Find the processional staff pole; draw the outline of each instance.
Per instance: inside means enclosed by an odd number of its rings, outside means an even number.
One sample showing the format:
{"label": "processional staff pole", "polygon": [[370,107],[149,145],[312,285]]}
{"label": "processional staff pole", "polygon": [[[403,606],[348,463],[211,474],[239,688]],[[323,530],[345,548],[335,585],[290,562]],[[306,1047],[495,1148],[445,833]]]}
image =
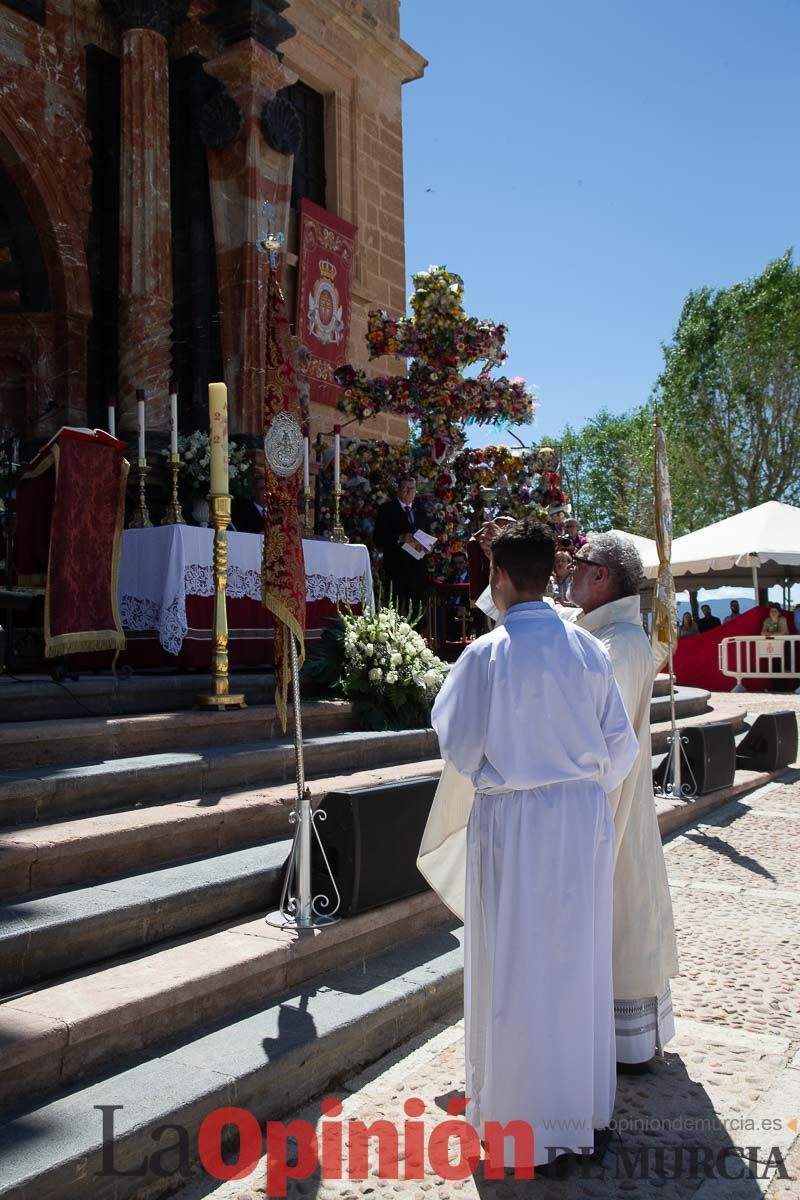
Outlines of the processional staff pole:
{"label": "processional staff pole", "polygon": [[[267,915],[267,922],[274,926],[304,930],[336,922],[340,898],[327,856],[315,823],[326,818],[324,810],[313,811],[310,792],[305,783],[305,777],[298,647],[294,631],[287,625],[294,721],[294,742],[297,798],[290,819],[295,827],[292,849],[285,869],[279,909]],[[266,467],[287,478],[303,464],[304,497],[308,498],[308,444],[296,419],[284,410],[265,433],[264,443]],[[262,210],[266,221],[266,232],[258,234],[258,249],[268,254],[269,278],[266,323],[274,320],[273,297],[282,305],[277,279],[278,255],[284,243],[284,234],[274,229],[272,204],[265,202]],[[312,835],[316,837],[319,851],[331,882],[332,896],[312,894]],[[267,353],[265,363],[268,387],[271,372],[276,364],[271,360],[273,341],[267,328]],[[272,437],[279,419],[282,423],[280,437]],[[293,444],[296,440],[297,462],[293,462]]]}
{"label": "processional staff pole", "polygon": [[[654,596],[654,640],[667,640],[668,655],[671,734],[661,787],[662,794],[686,799],[696,794],[697,788],[690,764],[684,758],[684,738],[676,723],[674,661],[674,645],[677,636],[675,590],[671,567],[672,531],[671,493],[666,442],[660,416],[657,412],[655,418],[654,491],[654,510],[656,539],[659,558],[659,570]],[[684,761],[691,783],[684,783],[682,778]]]}

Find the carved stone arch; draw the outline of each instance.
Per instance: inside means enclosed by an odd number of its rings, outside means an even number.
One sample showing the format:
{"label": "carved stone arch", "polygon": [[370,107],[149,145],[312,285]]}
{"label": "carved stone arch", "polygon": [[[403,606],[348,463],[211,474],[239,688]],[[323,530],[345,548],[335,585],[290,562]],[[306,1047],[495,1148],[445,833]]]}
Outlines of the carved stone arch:
{"label": "carved stone arch", "polygon": [[24,354],[30,364],[30,375],[25,384],[28,409],[24,428],[18,434],[37,441],[47,437],[62,424],[85,424],[86,335],[91,314],[91,303],[84,234],[85,215],[73,209],[63,171],[59,171],[52,148],[7,96],[0,112],[0,164],[24,209],[40,246],[49,286],[49,311],[26,314],[0,313],[0,357],[28,329],[24,344],[30,343],[30,355]]}
{"label": "carved stone arch", "polygon": [[39,238],[48,272],[53,310],[89,316],[91,312],[88,270],[80,219],[70,204],[64,178],[57,171],[52,163],[52,148],[39,138],[33,125],[16,112],[10,98],[6,97],[0,112],[0,161],[25,206]]}

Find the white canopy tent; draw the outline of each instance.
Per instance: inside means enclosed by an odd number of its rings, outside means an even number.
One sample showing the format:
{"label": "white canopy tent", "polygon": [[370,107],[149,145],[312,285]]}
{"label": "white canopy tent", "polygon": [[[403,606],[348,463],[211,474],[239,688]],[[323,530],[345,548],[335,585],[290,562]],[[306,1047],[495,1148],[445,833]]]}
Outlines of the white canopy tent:
{"label": "white canopy tent", "polygon": [[[800,508],[775,501],[771,501],[676,539],[672,547],[672,570],[677,590],[704,588],[708,589],[728,585],[763,587],[800,579]],[[657,562],[646,561],[645,576],[654,581],[658,571]]]}

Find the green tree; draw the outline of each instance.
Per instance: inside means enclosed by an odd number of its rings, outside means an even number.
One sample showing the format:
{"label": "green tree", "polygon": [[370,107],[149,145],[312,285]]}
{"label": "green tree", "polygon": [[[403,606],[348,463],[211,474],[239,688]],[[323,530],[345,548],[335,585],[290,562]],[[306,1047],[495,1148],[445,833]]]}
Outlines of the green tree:
{"label": "green tree", "polygon": [[800,268],[794,267],[790,250],[753,279],[714,291],[706,287],[688,293],[672,341],[663,346],[665,368],[658,380],[654,394],[664,416],[672,466],[676,534],[773,499],[796,504],[800,497]]}
{"label": "green tree", "polygon": [[652,499],[652,412],[644,407],[626,414],[616,415],[604,408],[579,430],[567,427],[559,440],[564,485],[583,529],[604,530],[614,527],[650,536],[653,528]]}

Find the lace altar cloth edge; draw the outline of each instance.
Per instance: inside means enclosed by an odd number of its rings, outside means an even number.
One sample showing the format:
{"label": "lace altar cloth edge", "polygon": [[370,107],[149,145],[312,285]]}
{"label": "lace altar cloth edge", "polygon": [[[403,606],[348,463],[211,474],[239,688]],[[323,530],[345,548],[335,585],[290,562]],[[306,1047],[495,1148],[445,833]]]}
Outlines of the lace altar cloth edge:
{"label": "lace altar cloth edge", "polygon": [[[177,656],[187,635],[186,595],[213,596],[212,529],[175,525],[124,531],[119,582],[119,601],[123,627],[133,632],[157,631],[160,645],[169,653]],[[303,540],[306,579],[306,602],[325,600],[355,604],[364,601],[367,608],[374,608],[370,557],[365,545]],[[231,599],[261,599],[261,535],[231,532],[227,533],[229,566],[227,590]]]}

